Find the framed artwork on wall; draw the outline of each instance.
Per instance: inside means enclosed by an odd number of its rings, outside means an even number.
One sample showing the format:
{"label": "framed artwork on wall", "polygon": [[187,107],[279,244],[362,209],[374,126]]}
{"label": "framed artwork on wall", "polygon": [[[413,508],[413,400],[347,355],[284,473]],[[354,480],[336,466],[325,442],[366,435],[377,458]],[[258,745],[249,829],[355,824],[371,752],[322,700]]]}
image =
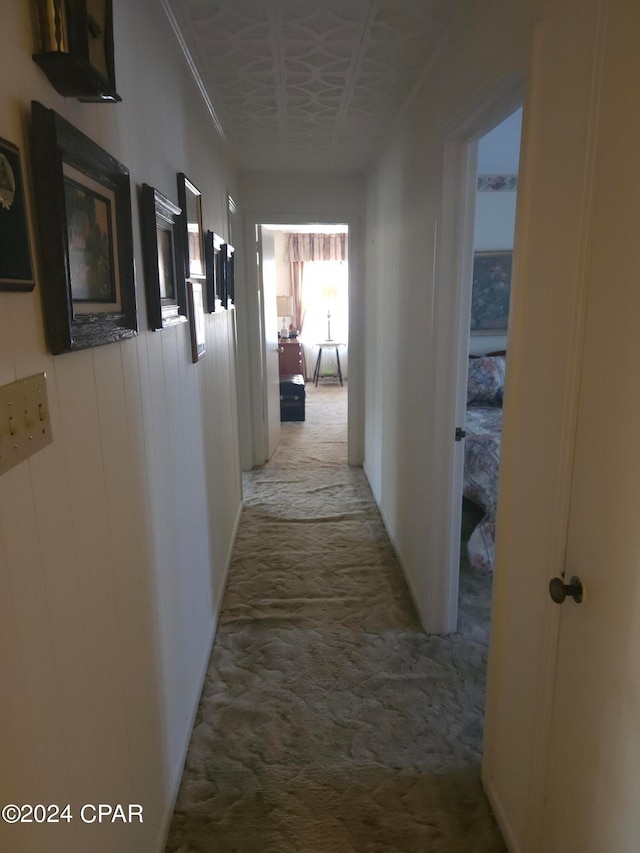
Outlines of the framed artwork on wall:
{"label": "framed artwork on wall", "polygon": [[223,243],[220,249],[220,294],[224,308],[229,308],[229,303],[234,304],[235,296],[234,271],[234,247],[227,243]]}
{"label": "framed artwork on wall", "polygon": [[202,281],[198,279],[194,279],[186,281],[189,316],[192,358],[193,363],[197,363],[205,354],[204,291]]}
{"label": "framed artwork on wall", "polygon": [[224,242],[220,236],[211,231],[207,231],[204,238],[205,265],[206,275],[206,309],[210,314],[216,311],[216,301],[221,303],[220,280],[220,250]]}
{"label": "framed artwork on wall", "polygon": [[34,186],[41,247],[43,276],[42,293],[48,342],[54,355],[122,340],[137,335],[137,312],[135,290],[129,172],[122,164],[52,110],[33,101],[31,136]]}
{"label": "framed artwork on wall", "polygon": [[74,0],[68,3],[57,0],[35,0],[35,9],[38,21],[39,51],[33,55],[33,59],[42,69],[55,89],[65,97],[72,97],[84,102],[112,103],[122,101],[115,88],[115,77],[112,0]]}
{"label": "framed artwork on wall", "polygon": [[205,267],[203,237],[201,193],[189,179],[182,173],[178,173],[178,203],[182,211],[181,220],[185,274],[186,279],[205,279]]}
{"label": "framed artwork on wall", "polygon": [[140,214],[144,275],[149,326],[153,330],[159,330],[187,321],[187,311],[183,251],[183,242],[178,230],[181,222],[181,209],[153,187],[143,183],[140,192]]}
{"label": "framed artwork on wall", "polygon": [[473,276],[470,332],[474,335],[486,335],[507,334],[513,251],[508,251],[484,251],[475,253],[473,263]]}
{"label": "framed artwork on wall", "polygon": [[24,189],[19,149],[7,140],[0,138],[0,290],[17,291],[31,291],[34,286],[34,281]]}

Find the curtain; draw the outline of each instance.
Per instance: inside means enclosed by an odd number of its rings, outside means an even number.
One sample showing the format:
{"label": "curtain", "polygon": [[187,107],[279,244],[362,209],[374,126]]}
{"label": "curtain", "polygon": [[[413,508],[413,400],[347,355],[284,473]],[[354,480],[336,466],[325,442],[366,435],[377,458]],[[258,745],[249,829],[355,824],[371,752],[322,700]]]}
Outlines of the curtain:
{"label": "curtain", "polygon": [[292,321],[295,328],[302,332],[307,309],[303,292],[303,284],[304,264],[308,262],[328,261],[343,262],[348,261],[348,235],[344,233],[290,233],[287,237],[285,253],[285,258],[290,264],[291,292],[293,299],[294,314]]}
{"label": "curtain", "polygon": [[293,300],[293,315],[292,322],[295,329],[302,331],[305,315],[305,308],[302,296],[302,284],[304,263],[301,261],[290,262],[291,292]]}
{"label": "curtain", "polygon": [[348,261],[348,235],[344,233],[319,234],[309,233],[292,233],[288,235],[285,257],[290,262],[325,261]]}

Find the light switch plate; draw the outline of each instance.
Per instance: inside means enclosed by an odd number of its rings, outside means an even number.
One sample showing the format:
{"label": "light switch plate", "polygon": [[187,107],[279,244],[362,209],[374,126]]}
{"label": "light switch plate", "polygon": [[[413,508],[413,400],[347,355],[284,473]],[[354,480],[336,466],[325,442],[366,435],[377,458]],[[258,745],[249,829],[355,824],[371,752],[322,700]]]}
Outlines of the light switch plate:
{"label": "light switch plate", "polygon": [[40,373],[22,380],[0,387],[0,475],[52,442],[46,386],[46,374]]}

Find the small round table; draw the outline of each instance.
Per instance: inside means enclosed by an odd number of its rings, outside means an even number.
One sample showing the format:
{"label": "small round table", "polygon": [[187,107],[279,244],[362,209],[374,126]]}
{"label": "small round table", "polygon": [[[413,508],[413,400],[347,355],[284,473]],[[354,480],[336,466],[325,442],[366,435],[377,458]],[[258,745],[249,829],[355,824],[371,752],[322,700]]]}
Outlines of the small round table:
{"label": "small round table", "polygon": [[335,349],[337,368],[337,376],[340,382],[340,385],[343,386],[343,381],[339,353],[339,348],[346,345],[344,343],[328,340],[316,344],[319,350],[314,372],[313,381],[317,388],[320,372],[323,349],[331,348]]}

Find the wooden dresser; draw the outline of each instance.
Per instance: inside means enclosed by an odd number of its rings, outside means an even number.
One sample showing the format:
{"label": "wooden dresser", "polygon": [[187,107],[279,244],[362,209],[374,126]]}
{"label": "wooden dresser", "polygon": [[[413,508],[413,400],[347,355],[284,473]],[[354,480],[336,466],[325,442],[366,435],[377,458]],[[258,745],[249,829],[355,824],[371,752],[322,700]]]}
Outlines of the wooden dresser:
{"label": "wooden dresser", "polygon": [[306,396],[302,345],[296,340],[280,339],[279,344],[280,405],[281,421],[305,421],[305,406]]}
{"label": "wooden dresser", "polygon": [[302,346],[298,340],[279,340],[279,376],[304,375],[303,363]]}

